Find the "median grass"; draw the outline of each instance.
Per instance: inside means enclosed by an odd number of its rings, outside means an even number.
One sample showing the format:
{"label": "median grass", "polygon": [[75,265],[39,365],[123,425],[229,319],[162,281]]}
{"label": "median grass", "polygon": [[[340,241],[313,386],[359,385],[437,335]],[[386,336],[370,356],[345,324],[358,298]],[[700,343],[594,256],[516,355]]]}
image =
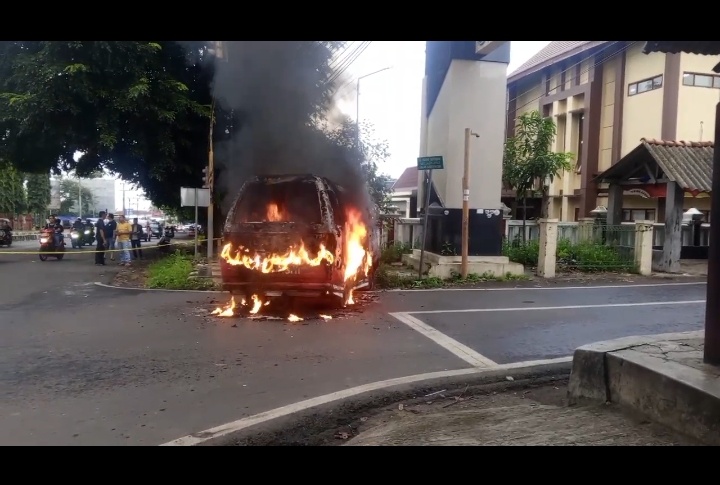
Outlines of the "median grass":
{"label": "median grass", "polygon": [[148,266],[146,286],[149,288],[164,289],[207,290],[214,289],[215,286],[211,278],[189,278],[191,273],[195,268],[193,256],[178,251],[152,263]]}

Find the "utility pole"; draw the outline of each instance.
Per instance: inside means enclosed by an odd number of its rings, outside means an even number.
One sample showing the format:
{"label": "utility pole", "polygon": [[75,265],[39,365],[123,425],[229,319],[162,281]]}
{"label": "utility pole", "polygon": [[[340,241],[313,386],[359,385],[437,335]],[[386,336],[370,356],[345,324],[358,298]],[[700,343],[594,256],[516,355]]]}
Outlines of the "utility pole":
{"label": "utility pole", "polygon": [[122,183],[122,212],[124,216],[126,214],[125,195],[125,183]]}
{"label": "utility pole", "polygon": [[78,217],[82,218],[82,190],[81,179],[78,175]]}
{"label": "utility pole", "polygon": [[462,205],[462,236],[461,269],[461,275],[463,279],[467,277],[468,273],[469,234],[469,196],[470,192],[469,188],[470,166],[469,160],[470,158],[470,137],[473,136],[480,138],[478,134],[471,132],[471,128],[466,128],[464,140],[464,159],[462,185],[463,200]]}
{"label": "utility pole", "polygon": [[207,238],[207,258],[209,264],[213,257],[214,239],[214,203],[213,199],[214,177],[214,161],[213,138],[213,127],[215,119],[215,101],[213,97],[213,101],[211,107],[211,117],[209,133],[208,171],[208,188],[210,193],[208,209]]}

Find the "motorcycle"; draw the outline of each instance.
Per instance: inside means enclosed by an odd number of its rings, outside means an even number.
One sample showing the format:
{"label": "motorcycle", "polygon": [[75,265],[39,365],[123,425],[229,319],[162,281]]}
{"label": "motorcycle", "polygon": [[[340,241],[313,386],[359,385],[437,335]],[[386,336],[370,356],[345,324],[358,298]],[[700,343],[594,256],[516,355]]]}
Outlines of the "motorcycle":
{"label": "motorcycle", "polygon": [[[56,247],[54,239],[54,230],[46,229],[41,232],[41,236],[39,240],[40,244],[40,248],[39,259],[42,261],[46,261],[50,256],[54,256],[58,261],[63,259],[65,250],[64,239],[58,247]],[[52,254],[45,254],[50,253]]]}
{"label": "motorcycle", "polygon": [[83,233],[81,239],[83,244],[92,245],[95,241],[95,237],[93,228],[87,227],[83,230]]}
{"label": "motorcycle", "polygon": [[163,253],[170,253],[171,249],[171,240],[175,233],[170,229],[166,228],[162,236],[156,245],[159,247],[159,251]]}
{"label": "motorcycle", "polygon": [[74,228],[71,232],[71,245],[73,249],[77,248],[81,248],[84,244],[82,240],[82,235],[80,231],[75,229]]}

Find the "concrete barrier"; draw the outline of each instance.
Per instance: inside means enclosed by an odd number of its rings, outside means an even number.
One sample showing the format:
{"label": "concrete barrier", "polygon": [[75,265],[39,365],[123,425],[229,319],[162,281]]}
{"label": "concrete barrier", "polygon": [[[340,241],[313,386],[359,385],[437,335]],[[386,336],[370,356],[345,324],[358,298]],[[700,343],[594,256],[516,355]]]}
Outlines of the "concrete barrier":
{"label": "concrete barrier", "polygon": [[702,364],[702,331],[631,337],[585,345],[575,350],[568,390],[569,404],[574,405],[589,401],[613,402],[634,410],[677,431],[713,445],[720,445],[720,369]]}

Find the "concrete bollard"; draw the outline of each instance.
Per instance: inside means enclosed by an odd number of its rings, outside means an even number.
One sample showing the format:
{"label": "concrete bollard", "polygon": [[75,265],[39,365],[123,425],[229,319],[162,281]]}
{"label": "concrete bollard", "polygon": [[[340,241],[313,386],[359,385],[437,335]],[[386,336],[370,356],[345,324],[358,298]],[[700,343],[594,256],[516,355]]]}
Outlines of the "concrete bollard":
{"label": "concrete bollard", "polygon": [[652,261],[653,249],[652,245],[653,229],[653,221],[640,220],[635,222],[635,234],[634,259],[640,274],[644,276],[648,276],[652,274]]}
{"label": "concrete bollard", "polygon": [[539,233],[539,255],[538,260],[537,275],[544,278],[553,278],[556,274],[556,255],[558,231],[558,219],[541,219],[538,221]]}

